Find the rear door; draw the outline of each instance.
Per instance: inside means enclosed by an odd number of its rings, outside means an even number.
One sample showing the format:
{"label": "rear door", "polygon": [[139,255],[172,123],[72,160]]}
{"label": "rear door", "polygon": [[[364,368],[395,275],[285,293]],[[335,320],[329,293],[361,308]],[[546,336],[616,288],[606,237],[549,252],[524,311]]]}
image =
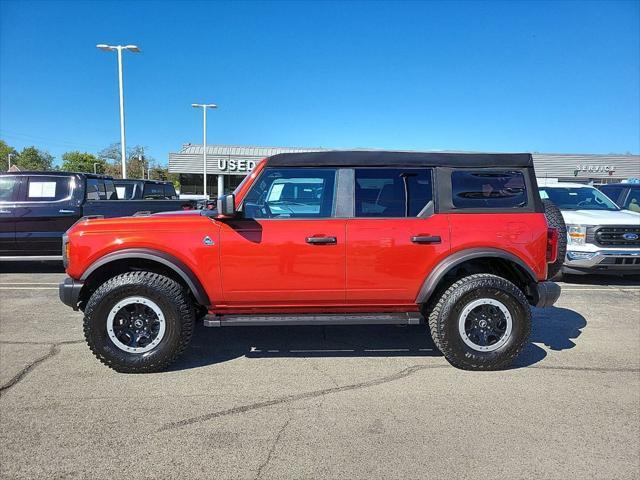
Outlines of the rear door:
{"label": "rear door", "polygon": [[345,304],[345,220],[335,217],[337,172],[334,168],[266,168],[252,186],[243,203],[244,218],[221,222],[220,236],[222,285],[225,302],[230,305],[241,306],[306,307]]}
{"label": "rear door", "polygon": [[16,175],[4,175],[0,177],[0,255],[7,255],[12,254],[16,250],[15,235],[15,214],[16,206],[15,202],[18,194],[21,181],[21,177]]}
{"label": "rear door", "polygon": [[22,184],[16,209],[16,242],[18,251],[24,255],[61,255],[61,239],[64,232],[80,218],[80,209],[73,197],[73,191],[77,188],[75,176],[37,174],[26,177]]}
{"label": "rear door", "polygon": [[427,168],[355,168],[354,173],[354,216],[346,221],[347,248],[346,257],[346,292],[348,302],[352,304],[385,305],[415,305],[415,298],[424,279],[440,258],[449,248],[449,229],[447,215],[434,214],[432,170]]}

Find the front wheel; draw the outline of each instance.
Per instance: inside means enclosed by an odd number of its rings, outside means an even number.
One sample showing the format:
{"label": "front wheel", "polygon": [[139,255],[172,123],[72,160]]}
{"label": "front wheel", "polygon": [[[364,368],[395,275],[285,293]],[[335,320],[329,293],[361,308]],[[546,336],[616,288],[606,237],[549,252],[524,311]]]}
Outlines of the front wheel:
{"label": "front wheel", "polygon": [[126,373],[148,373],[162,370],[178,358],[188,345],[192,335],[195,315],[193,305],[183,287],[174,280],[155,273],[138,271],[121,274],[108,280],[96,290],[90,298],[85,309],[84,330],[86,340],[93,353],[102,363],[119,372]]}
{"label": "front wheel", "polygon": [[527,342],[531,327],[531,314],[529,304],[520,289],[504,278],[489,274],[476,274],[462,278],[451,285],[440,297],[429,315],[429,326],[434,342],[449,362],[456,367],[468,370],[495,370],[507,367],[515,359]]}

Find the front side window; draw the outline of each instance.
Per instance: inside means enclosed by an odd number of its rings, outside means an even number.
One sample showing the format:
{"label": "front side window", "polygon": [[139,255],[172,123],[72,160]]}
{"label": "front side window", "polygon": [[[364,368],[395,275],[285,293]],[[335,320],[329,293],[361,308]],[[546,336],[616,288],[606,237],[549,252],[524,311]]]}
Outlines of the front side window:
{"label": "front side window", "polygon": [[68,197],[70,193],[70,178],[65,176],[46,176],[30,176],[28,180],[26,200],[31,201],[56,201],[64,199]]}
{"label": "front side window", "polygon": [[107,180],[103,183],[105,184],[106,199],[109,200],[114,200],[118,199],[118,197],[114,183],[112,180]]}
{"label": "front side window", "polygon": [[632,211],[640,212],[640,189],[631,189],[624,203],[623,207]]}
{"label": "front side window", "polygon": [[355,217],[383,217],[387,218],[404,217],[417,217],[426,206],[428,202],[432,200],[432,182],[430,169],[391,169],[364,168],[355,170]]}
{"label": "front side window", "polygon": [[19,182],[18,177],[14,176],[4,176],[0,178],[0,201],[10,201],[14,199],[14,193]]}
{"label": "front side window", "polygon": [[523,173],[518,171],[476,171],[458,170],[451,173],[452,187],[452,200],[455,208],[514,208],[525,207],[527,203],[527,195]]}
{"label": "front side window", "polygon": [[143,199],[164,199],[165,197],[163,184],[146,184],[144,188]]}
{"label": "front side window", "polygon": [[169,184],[165,184],[164,187],[164,198],[169,199],[178,199],[175,189],[173,185]]}
{"label": "front side window", "polygon": [[244,214],[246,218],[327,218],[333,215],[335,200],[336,169],[328,169],[299,168],[293,169],[271,169],[267,168],[252,187],[245,198],[243,205]]}
{"label": "front side window", "polygon": [[595,188],[584,186],[586,187],[540,187],[541,196],[548,198],[561,210],[605,210],[616,211],[620,208],[605,195]]}

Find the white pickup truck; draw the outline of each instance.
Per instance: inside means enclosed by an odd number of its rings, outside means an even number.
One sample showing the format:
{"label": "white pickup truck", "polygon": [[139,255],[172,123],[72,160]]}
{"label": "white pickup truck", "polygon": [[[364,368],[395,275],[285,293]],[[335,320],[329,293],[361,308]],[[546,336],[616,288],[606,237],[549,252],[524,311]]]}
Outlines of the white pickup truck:
{"label": "white pickup truck", "polygon": [[541,198],[548,198],[561,210],[567,229],[567,251],[562,273],[578,274],[591,272],[640,275],[640,213],[621,209],[605,195],[595,188],[584,184],[550,181],[538,179]]}

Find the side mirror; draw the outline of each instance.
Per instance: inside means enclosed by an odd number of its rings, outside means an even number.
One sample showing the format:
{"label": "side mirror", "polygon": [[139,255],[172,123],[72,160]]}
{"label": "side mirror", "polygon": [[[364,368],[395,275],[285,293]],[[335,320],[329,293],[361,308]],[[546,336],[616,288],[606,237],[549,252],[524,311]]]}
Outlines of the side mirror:
{"label": "side mirror", "polygon": [[217,202],[217,212],[219,217],[233,217],[237,214],[235,207],[235,194],[229,194],[218,197]]}

